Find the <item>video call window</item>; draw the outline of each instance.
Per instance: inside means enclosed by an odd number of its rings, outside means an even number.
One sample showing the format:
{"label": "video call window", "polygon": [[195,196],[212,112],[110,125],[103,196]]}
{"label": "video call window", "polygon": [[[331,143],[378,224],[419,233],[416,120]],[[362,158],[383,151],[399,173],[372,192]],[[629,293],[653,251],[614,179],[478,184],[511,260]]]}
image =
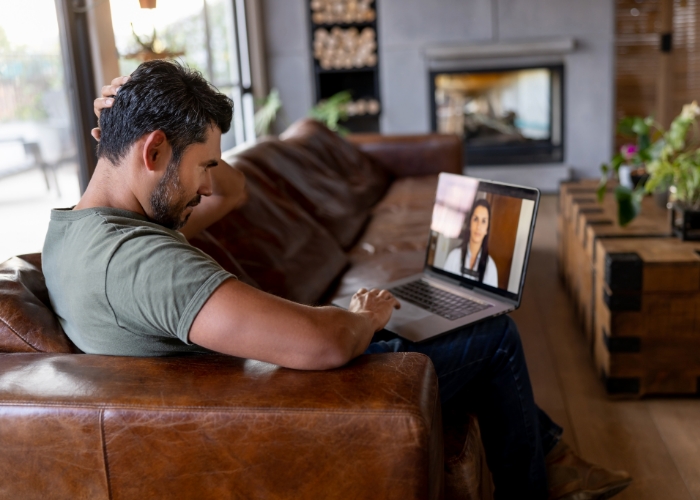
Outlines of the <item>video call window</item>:
{"label": "video call window", "polygon": [[431,225],[430,249],[427,264],[460,277],[477,281],[483,284],[515,294],[519,293],[527,246],[536,200],[514,194],[506,187],[467,177],[442,175],[439,182]]}

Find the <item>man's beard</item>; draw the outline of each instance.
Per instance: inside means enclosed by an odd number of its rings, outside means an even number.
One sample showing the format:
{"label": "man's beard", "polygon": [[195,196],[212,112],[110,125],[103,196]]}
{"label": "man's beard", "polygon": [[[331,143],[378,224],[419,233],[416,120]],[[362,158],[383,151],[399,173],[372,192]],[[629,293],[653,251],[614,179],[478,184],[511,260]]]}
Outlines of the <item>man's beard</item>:
{"label": "man's beard", "polygon": [[188,201],[179,180],[178,163],[172,162],[167,167],[166,172],[157,185],[150,197],[150,202],[152,214],[151,218],[157,223],[171,230],[177,230],[183,227],[186,223],[191,213],[185,217],[181,216],[188,207],[193,207],[199,204],[201,200],[201,195],[198,195]]}

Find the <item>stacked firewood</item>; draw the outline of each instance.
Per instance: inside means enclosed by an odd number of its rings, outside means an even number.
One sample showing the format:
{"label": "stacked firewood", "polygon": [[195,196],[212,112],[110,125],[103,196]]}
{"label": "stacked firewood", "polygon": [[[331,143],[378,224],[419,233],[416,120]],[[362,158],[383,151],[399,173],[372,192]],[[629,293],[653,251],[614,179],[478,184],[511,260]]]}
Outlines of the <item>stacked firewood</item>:
{"label": "stacked firewood", "polygon": [[345,69],[367,67],[373,67],[377,65],[376,45],[376,31],[370,27],[365,28],[361,31],[354,27],[346,29],[334,27],[329,31],[321,27],[314,32],[314,55],[323,69]]}
{"label": "stacked firewood", "polygon": [[312,19],[315,24],[356,23],[371,22],[375,20],[376,16],[376,12],[371,6],[374,0],[311,0]]}

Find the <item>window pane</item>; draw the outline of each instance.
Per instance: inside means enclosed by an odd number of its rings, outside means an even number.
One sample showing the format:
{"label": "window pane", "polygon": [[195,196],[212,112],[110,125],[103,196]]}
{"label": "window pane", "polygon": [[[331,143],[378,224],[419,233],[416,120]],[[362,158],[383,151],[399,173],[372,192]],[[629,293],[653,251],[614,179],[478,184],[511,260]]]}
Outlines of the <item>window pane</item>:
{"label": "window pane", "polygon": [[140,9],[139,0],[120,0],[110,2],[116,46],[119,54],[120,70],[123,74],[129,74],[144,60],[152,59],[151,51],[158,53],[165,52],[207,75],[207,60],[206,33],[203,12],[203,0],[158,0],[156,9]]}
{"label": "window pane", "polygon": [[71,206],[80,198],[76,150],[64,79],[57,19],[54,0],[25,0],[21,2],[4,2],[0,19],[0,235],[0,262],[14,255],[41,251],[49,220],[51,208]]}
{"label": "window pane", "polygon": [[252,113],[247,113],[250,117],[250,126],[245,122],[244,109],[251,108],[240,87],[240,60],[245,61],[244,74],[249,76],[248,55],[241,57],[240,49],[247,46],[247,40],[240,38],[246,34],[244,14],[236,21],[236,3],[232,0],[158,0],[156,9],[140,9],[139,0],[110,1],[115,38],[122,74],[130,74],[142,61],[157,58],[167,58],[176,59],[199,71],[222,92],[234,100],[234,118],[230,132],[222,136],[222,151],[245,141],[247,132],[252,125]]}

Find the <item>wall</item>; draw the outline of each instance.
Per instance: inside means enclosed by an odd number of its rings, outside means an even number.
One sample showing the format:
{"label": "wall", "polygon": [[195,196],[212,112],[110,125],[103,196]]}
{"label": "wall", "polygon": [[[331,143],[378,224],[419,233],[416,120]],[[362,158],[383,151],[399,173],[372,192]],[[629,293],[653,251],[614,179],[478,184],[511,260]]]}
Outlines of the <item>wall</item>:
{"label": "wall", "polygon": [[[614,90],[614,0],[378,0],[380,75],[383,108],[381,125],[383,133],[419,133],[430,131],[430,104],[425,47],[445,43],[472,43],[537,39],[559,37],[574,37],[578,44],[577,50],[565,57],[565,163],[573,168],[575,174],[584,177],[597,176],[600,163],[608,160],[612,151]],[[289,122],[305,115],[314,102],[307,8],[308,0],[264,0],[270,86],[279,88]]]}

